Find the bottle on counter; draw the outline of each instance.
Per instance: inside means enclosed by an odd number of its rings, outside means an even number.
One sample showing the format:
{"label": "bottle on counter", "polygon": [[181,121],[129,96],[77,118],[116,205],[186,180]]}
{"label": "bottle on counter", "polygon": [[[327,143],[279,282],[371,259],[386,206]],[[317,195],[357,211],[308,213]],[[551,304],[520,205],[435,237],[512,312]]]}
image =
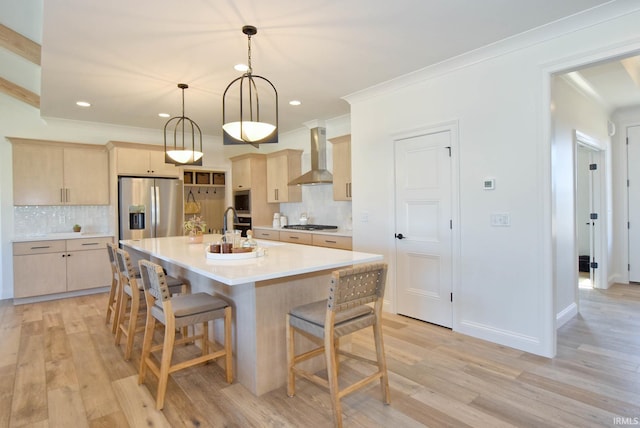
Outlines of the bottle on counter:
{"label": "bottle on counter", "polygon": [[252,232],[253,231],[249,230],[245,233],[247,234],[247,238],[243,241],[243,248],[249,248],[254,249],[257,247],[257,243],[253,238]]}

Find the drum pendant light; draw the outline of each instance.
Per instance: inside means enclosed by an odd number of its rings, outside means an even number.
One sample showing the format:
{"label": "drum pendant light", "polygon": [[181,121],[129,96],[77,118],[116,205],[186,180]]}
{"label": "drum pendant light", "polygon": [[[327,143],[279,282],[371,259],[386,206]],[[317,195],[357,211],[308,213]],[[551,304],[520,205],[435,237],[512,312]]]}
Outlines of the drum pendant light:
{"label": "drum pendant light", "polygon": [[[165,162],[178,165],[202,165],[202,136],[199,126],[192,120],[185,116],[184,111],[184,90],[188,88],[188,84],[180,83],[176,86],[182,90],[182,116],[177,116],[168,120],[164,127],[164,140]],[[173,129],[173,145],[167,145],[167,131],[171,132]],[[189,134],[191,139],[191,143],[189,148],[188,141]],[[196,147],[196,136],[199,143]],[[188,139],[185,143],[185,137]]]}
{"label": "drum pendant light", "polygon": [[[278,95],[275,86],[266,78],[253,74],[251,59],[251,37],[257,33],[256,27],[247,25],[242,28],[242,32],[248,37],[248,69],[243,75],[233,80],[224,91],[223,100],[223,144],[250,144],[257,148],[262,143],[278,143]],[[266,110],[269,120],[263,120],[265,109],[261,109],[261,101],[273,102],[273,106]]]}

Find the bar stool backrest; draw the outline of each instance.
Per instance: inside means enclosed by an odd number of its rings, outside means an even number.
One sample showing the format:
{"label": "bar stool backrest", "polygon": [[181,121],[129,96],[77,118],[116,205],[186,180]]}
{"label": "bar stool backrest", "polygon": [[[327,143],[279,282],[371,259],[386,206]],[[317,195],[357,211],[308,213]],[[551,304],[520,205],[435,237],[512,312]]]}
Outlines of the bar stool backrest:
{"label": "bar stool backrest", "polygon": [[339,312],[351,309],[355,307],[381,300],[384,296],[387,272],[387,267],[386,263],[376,263],[362,266],[339,270],[332,273],[332,277],[329,289],[329,296],[327,300],[327,311]]}
{"label": "bar stool backrest", "polygon": [[145,292],[149,292],[157,301],[164,302],[170,299],[170,293],[162,267],[156,264],[146,260],[140,260],[139,265],[142,282]]}

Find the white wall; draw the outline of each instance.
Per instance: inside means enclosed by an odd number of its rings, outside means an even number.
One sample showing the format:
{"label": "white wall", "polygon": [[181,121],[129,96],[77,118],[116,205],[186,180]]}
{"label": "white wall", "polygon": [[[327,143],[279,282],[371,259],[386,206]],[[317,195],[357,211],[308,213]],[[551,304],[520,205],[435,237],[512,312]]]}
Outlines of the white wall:
{"label": "white wall", "polygon": [[[578,64],[640,48],[640,13],[615,10],[621,6],[632,7],[630,3],[615,4],[612,14],[584,15],[572,21],[572,30],[552,25],[497,45],[347,97],[351,104],[353,169],[354,195],[353,203],[354,241],[357,250],[381,252],[389,262],[394,260],[394,239],[393,186],[393,149],[390,137],[393,133],[455,120],[459,123],[459,185],[460,209],[459,242],[454,243],[460,251],[460,258],[453,261],[459,280],[454,285],[454,330],[546,356],[555,355],[554,269],[575,271],[573,262],[568,268],[554,264],[552,218],[550,74]],[[510,212],[511,228],[491,228],[488,220],[491,212]],[[496,189],[490,193],[482,191],[483,177],[496,177]],[[364,212],[369,213],[367,222],[360,221]],[[390,278],[390,287],[395,287],[394,278]]]}

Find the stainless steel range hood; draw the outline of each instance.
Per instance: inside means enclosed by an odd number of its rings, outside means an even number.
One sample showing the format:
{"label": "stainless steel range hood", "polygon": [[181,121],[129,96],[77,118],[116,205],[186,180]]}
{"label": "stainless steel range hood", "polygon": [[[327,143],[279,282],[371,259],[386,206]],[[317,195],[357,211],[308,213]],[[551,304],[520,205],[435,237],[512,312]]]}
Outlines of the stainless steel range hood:
{"label": "stainless steel range hood", "polygon": [[322,127],[315,127],[310,130],[311,134],[311,170],[299,177],[289,182],[289,185],[304,185],[327,184],[333,183],[333,176],[326,168],[326,129]]}

